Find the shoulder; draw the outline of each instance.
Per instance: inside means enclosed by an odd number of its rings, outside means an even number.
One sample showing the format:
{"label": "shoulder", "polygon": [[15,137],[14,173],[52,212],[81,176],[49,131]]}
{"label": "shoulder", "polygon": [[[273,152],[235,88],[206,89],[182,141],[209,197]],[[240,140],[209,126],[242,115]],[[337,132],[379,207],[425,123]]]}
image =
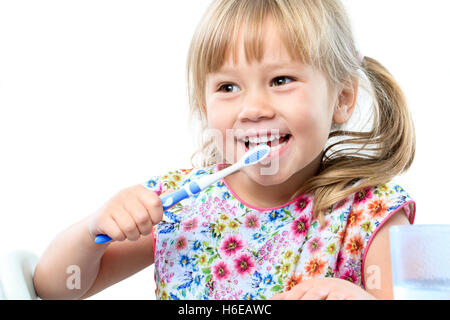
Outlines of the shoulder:
{"label": "shoulder", "polygon": [[[338,268],[340,274],[350,273],[355,276],[355,282],[365,288],[365,265],[371,265],[373,261],[379,258],[377,252],[382,251],[387,254],[390,252],[384,248],[388,240],[387,233],[390,226],[399,224],[414,223],[416,209],[415,202],[402,186],[393,181],[371,186],[364,187],[363,181],[361,180],[354,185],[362,185],[361,189],[348,197],[347,200],[348,206],[345,206],[344,225],[342,244],[340,255],[341,262]],[[365,261],[369,257],[369,264]],[[382,248],[381,251],[376,248]]]}
{"label": "shoulder", "polygon": [[393,299],[392,284],[392,280],[391,259],[390,248],[389,231],[392,226],[403,225],[409,225],[410,223],[406,214],[405,210],[402,208],[397,211],[398,213],[385,221],[373,234],[368,244],[367,245],[365,254],[363,258],[361,270],[363,274],[362,279],[365,289],[374,296],[381,299]]}
{"label": "shoulder", "polygon": [[[402,186],[393,181],[363,188],[356,192],[352,197],[351,214],[360,216],[360,221],[364,220],[365,223],[369,222],[373,223],[375,227],[377,227],[388,219],[401,209],[405,212],[410,223],[414,222],[416,207],[415,202]],[[362,184],[361,180],[356,184]]]}

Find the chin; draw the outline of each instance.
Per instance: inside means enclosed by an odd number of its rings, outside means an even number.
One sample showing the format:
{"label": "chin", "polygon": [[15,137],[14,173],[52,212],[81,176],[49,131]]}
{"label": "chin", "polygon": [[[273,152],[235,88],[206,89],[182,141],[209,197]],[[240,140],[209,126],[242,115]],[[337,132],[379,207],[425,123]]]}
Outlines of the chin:
{"label": "chin", "polygon": [[247,175],[254,181],[259,184],[263,186],[272,186],[281,184],[287,181],[291,177],[285,171],[280,168],[276,170],[268,165],[267,167],[261,166],[255,166],[248,169],[252,170],[247,171]]}

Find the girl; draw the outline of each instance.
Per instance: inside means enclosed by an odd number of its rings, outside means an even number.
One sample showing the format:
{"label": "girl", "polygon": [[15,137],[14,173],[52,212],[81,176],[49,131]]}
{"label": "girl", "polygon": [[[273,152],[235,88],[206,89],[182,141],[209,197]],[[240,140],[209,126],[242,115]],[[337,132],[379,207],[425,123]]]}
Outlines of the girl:
{"label": "girl", "polygon": [[[415,140],[413,125],[401,89],[385,68],[373,58],[358,56],[348,18],[339,0],[216,0],[210,5],[192,40],[188,60],[191,116],[201,123],[203,131],[201,149],[192,156],[200,156],[201,164],[192,169],[171,171],[119,192],[99,210],[71,227],[53,241],[38,263],[34,279],[37,293],[43,298],[81,298],[88,297],[154,263],[157,299],[393,299],[388,236],[389,226],[414,223],[415,203],[403,189],[390,180],[409,168],[414,158]],[[164,212],[159,196],[202,176],[216,172],[237,161],[246,151],[257,143],[267,143],[273,150],[268,160],[235,173]],[[359,89],[364,89],[372,99],[373,117],[369,130],[354,130],[351,120],[355,110],[362,107],[357,103]],[[69,265],[79,266],[81,274],[79,290],[66,289],[66,270]],[[106,234],[116,241],[106,244],[94,244],[96,234]],[[261,173],[271,168],[271,174]]]}

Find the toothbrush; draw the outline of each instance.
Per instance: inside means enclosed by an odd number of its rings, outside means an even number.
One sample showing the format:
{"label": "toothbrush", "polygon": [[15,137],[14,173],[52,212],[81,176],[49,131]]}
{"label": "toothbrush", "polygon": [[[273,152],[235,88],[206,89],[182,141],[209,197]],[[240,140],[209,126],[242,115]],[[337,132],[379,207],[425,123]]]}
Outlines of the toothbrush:
{"label": "toothbrush", "polygon": [[[265,144],[261,144],[246,152],[240,160],[233,165],[215,173],[210,175],[207,175],[197,180],[193,181],[174,192],[161,198],[161,203],[162,201],[164,211],[170,208],[182,200],[200,192],[211,185],[223,178],[245,167],[253,165],[260,162],[268,156],[271,150],[269,146]],[[112,240],[109,236],[102,234],[96,236],[95,243],[99,244],[108,242]]]}

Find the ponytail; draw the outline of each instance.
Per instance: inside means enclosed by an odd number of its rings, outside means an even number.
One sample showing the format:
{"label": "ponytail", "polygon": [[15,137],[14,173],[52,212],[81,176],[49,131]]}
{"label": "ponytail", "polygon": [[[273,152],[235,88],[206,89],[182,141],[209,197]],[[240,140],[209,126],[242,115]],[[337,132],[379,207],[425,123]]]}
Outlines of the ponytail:
{"label": "ponytail", "polygon": [[[415,130],[403,91],[390,73],[376,60],[365,56],[361,67],[371,84],[368,90],[373,100],[374,113],[373,128],[367,132],[359,132],[338,130],[331,133],[329,138],[344,137],[350,137],[339,141],[329,146],[325,149],[319,173],[307,181],[304,185],[291,199],[295,199],[299,195],[306,192],[311,192],[314,196],[313,214],[320,222],[324,224],[324,214],[331,211],[333,205],[353,194],[367,187],[374,186],[388,182],[398,175],[408,170],[413,162],[415,154]],[[336,150],[329,154],[332,149],[344,144],[349,145],[358,145],[357,151],[349,154],[348,149]],[[357,186],[354,182],[362,180]]]}
{"label": "ponytail", "polygon": [[[407,107],[406,98],[392,75],[377,60],[367,57],[359,60],[349,18],[340,0],[290,1],[217,0],[209,8],[195,34],[189,50],[188,63],[188,87],[191,115],[197,115],[202,125],[201,130],[203,134],[207,128],[205,85],[207,75],[220,69],[229,50],[234,51],[234,44],[238,38],[239,27],[245,23],[244,38],[249,39],[245,48],[251,59],[263,56],[264,46],[259,44],[262,38],[260,25],[263,17],[270,17],[274,20],[283,41],[291,56],[297,58],[303,63],[310,64],[326,74],[331,87],[336,88],[347,85],[350,79],[360,77],[361,85],[371,97],[373,102],[373,126],[369,132],[365,129],[343,130],[343,126],[333,126],[329,138],[328,145],[324,149],[319,170],[316,175],[307,180],[291,198],[292,200],[305,193],[314,196],[313,215],[323,224],[323,215],[339,202],[364,188],[385,183],[409,169],[413,161],[415,153],[415,136],[413,123]],[[192,165],[195,157],[199,154],[202,167],[216,164],[222,157],[212,137],[201,134],[200,148],[191,158]],[[365,76],[361,76],[361,69]]]}

